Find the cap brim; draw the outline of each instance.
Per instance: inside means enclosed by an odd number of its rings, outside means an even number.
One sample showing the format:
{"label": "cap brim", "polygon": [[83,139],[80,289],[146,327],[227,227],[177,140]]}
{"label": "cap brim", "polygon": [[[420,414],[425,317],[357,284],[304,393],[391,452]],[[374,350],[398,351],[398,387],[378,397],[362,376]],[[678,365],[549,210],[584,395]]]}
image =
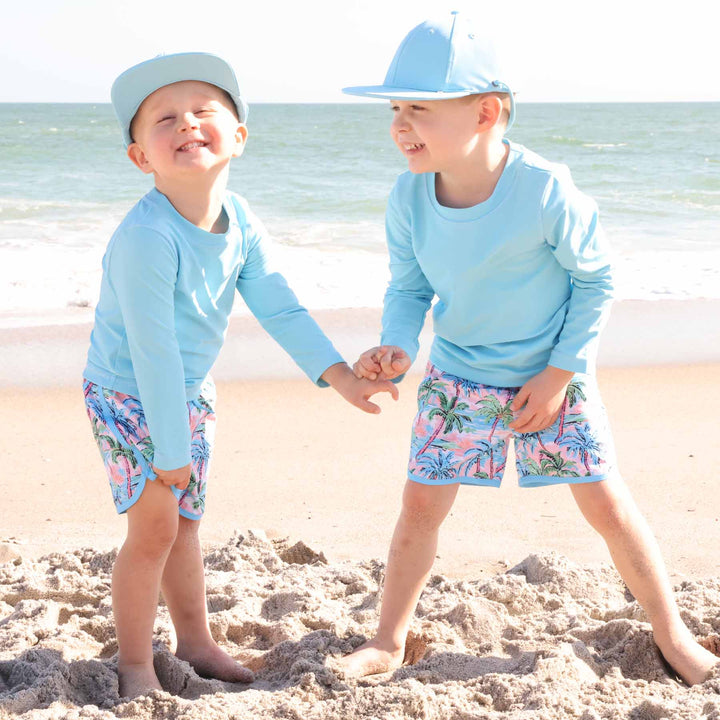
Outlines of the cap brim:
{"label": "cap brim", "polygon": [[342,88],[343,93],[356,96],[385,99],[414,100],[426,100],[426,101],[458,98],[467,96],[479,92],[476,90],[465,90],[450,92],[427,91],[423,90],[378,85],[376,86],[358,86]]}
{"label": "cap brim", "polygon": [[510,100],[510,113],[506,128],[506,132],[513,125],[516,113],[514,95],[511,89],[505,84],[498,84],[498,86],[483,90],[476,89],[450,92],[428,91],[379,85],[373,86],[354,86],[342,88],[343,93],[350,95],[373,98],[410,101],[414,100],[427,101],[459,98],[479,93],[496,91],[508,93]]}

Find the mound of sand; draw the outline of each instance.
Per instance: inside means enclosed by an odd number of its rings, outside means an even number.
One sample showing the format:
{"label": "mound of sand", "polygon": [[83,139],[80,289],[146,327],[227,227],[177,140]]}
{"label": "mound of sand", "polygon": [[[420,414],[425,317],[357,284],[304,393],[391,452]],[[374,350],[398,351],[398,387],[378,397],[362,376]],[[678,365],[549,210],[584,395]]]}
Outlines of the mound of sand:
{"label": "mound of sand", "polygon": [[[256,672],[256,680],[250,687],[202,679],[169,651],[173,638],[168,612],[161,606],[156,627],[156,670],[165,691],[128,702],[119,698],[115,664],[116,645],[111,611],[110,575],[115,553],[100,553],[87,549],[51,554],[33,563],[17,556],[0,566],[0,717],[41,718],[237,719],[262,718],[323,719],[374,718],[531,719],[536,720],[610,718],[720,720],[720,675],[690,689],[668,677],[654,646],[647,621],[612,569],[579,567],[558,554],[532,555],[507,572],[482,581],[458,581],[434,575],[419,603],[408,644],[406,665],[394,673],[349,682],[332,670],[332,658],[359,646],[375,629],[384,567],[379,561],[333,563],[302,543],[271,542],[260,532],[237,534],[206,555],[208,605],[213,635],[223,647]],[[695,634],[714,640],[720,629],[720,580],[683,583],[676,591],[684,619]]]}

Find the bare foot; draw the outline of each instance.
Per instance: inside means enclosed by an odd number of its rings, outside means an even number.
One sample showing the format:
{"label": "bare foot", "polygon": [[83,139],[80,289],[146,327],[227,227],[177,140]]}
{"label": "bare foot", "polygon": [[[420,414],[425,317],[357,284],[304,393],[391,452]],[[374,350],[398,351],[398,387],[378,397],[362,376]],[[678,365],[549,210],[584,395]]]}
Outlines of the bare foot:
{"label": "bare foot", "polygon": [[719,658],[696,642],[689,631],[686,636],[683,632],[682,640],[673,646],[660,648],[662,654],[666,661],[688,686],[703,682],[711,672],[720,662]]}
{"label": "bare foot", "polygon": [[340,670],[348,677],[363,677],[369,675],[389,672],[398,668],[402,665],[404,654],[404,648],[388,650],[383,648],[377,640],[370,640],[349,655],[338,659],[337,664]]}
{"label": "bare foot", "polygon": [[134,698],[148,693],[153,690],[163,690],[155,673],[152,662],[148,663],[123,665],[118,665],[119,696],[122,697]]}
{"label": "bare foot", "polygon": [[188,662],[199,676],[207,678],[212,678],[228,682],[252,683],[255,679],[253,672],[239,663],[214,643],[200,647],[183,647],[179,645],[175,654],[179,658]]}

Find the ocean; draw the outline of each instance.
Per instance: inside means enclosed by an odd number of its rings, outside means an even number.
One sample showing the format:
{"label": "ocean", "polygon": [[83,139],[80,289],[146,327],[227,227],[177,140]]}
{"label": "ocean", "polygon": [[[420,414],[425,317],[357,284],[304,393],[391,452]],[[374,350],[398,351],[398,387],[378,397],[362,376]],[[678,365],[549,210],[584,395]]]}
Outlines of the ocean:
{"label": "ocean", "polygon": [[[720,103],[554,104],[518,104],[518,120],[508,136],[551,160],[568,164],[578,187],[598,201],[602,222],[618,257],[619,296],[626,299],[719,298],[720,288]],[[261,104],[250,107],[248,148],[232,169],[229,188],[245,196],[276,241],[277,261],[304,304],[311,308],[380,307],[387,278],[383,217],[387,195],[405,163],[389,138],[390,104],[369,102],[360,104]],[[93,307],[98,294],[101,258],[107,241],[123,216],[152,183],[127,160],[110,104],[0,104],[0,151],[5,169],[0,178],[0,325],[60,321],[64,311]]]}

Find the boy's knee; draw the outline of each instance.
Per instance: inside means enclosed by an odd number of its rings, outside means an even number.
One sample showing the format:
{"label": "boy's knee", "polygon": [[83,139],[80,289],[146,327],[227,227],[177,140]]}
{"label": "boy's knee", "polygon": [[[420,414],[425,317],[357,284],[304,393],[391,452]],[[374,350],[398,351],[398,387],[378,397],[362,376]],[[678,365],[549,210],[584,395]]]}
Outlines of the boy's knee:
{"label": "boy's knee", "polygon": [[148,558],[159,558],[168,553],[172,548],[178,535],[178,515],[160,512],[146,513],[141,517],[135,517],[130,520],[128,527],[128,538],[133,544],[135,551]]}
{"label": "boy's knee", "polygon": [[447,514],[452,501],[447,502],[448,489],[444,487],[427,486],[409,481],[403,495],[402,516],[405,521],[418,529],[425,530],[432,530],[438,528]]}
{"label": "boy's knee", "polygon": [[154,525],[154,529],[151,525],[145,531],[136,533],[132,538],[135,551],[148,559],[158,559],[168,554],[172,548],[177,538],[177,523],[162,520]]}
{"label": "boy's knee", "polygon": [[616,493],[598,494],[593,503],[584,509],[584,513],[588,521],[595,530],[604,535],[621,531],[628,526],[630,517],[634,510],[634,504],[631,497],[624,492]]}

